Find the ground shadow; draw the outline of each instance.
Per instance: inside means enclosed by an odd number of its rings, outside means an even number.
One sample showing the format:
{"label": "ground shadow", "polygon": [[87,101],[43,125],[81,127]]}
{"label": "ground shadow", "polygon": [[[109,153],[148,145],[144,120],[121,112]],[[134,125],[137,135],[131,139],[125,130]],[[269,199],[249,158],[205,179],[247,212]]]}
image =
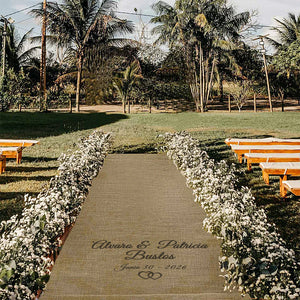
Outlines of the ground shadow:
{"label": "ground shadow", "polygon": [[16,112],[9,112],[5,113],[0,113],[0,138],[32,138],[54,136],[77,131],[97,128],[109,124],[117,122],[123,119],[129,118],[123,114],[112,114],[100,113],[82,114],[76,113],[72,114],[68,113],[44,113],[34,112],[36,113],[24,112],[20,113]]}
{"label": "ground shadow", "polygon": [[48,181],[54,176],[0,176],[0,184],[5,184],[14,182],[27,181]]}
{"label": "ground shadow", "polygon": [[23,173],[32,172],[42,171],[57,170],[57,168],[56,166],[50,167],[49,166],[43,167],[34,167],[36,166],[29,167],[25,167],[18,165],[14,166],[10,166],[6,167],[6,171],[13,172]]}

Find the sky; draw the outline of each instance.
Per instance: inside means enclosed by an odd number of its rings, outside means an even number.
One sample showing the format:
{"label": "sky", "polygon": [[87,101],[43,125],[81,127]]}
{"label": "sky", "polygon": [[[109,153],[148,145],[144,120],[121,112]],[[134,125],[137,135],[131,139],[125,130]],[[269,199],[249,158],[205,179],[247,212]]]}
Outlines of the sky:
{"label": "sky", "polygon": [[[300,0],[228,0],[236,8],[237,12],[248,10],[253,11],[257,11],[257,23],[264,25],[275,25],[274,17],[281,19],[287,16],[289,12],[295,13],[296,15],[300,14]],[[134,13],[134,8],[137,8],[138,12],[145,14],[154,14],[154,13],[150,6],[158,0],[119,0],[118,11]],[[15,25],[20,35],[22,35],[31,28],[34,27],[34,34],[40,34],[40,28],[35,20],[25,13],[29,10],[11,16],[15,21]],[[36,0],[0,0],[0,14],[4,16],[40,2]],[[138,16],[122,14],[120,12],[119,17],[129,19],[138,24]],[[265,28],[254,34],[263,34],[270,33],[269,28]],[[148,17],[143,17],[143,21],[146,25],[151,18]],[[173,6],[175,0],[164,0]]]}

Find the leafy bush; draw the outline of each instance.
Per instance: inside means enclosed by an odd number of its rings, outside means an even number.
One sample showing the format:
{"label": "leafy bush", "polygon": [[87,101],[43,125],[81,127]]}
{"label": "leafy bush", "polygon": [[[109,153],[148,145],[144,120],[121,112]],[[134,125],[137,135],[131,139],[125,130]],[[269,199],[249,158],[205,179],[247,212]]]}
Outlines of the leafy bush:
{"label": "leafy bush", "polygon": [[236,81],[230,85],[230,93],[232,96],[240,112],[243,106],[246,102],[247,100],[253,93],[251,86],[251,83],[248,81],[244,80],[242,81]]}

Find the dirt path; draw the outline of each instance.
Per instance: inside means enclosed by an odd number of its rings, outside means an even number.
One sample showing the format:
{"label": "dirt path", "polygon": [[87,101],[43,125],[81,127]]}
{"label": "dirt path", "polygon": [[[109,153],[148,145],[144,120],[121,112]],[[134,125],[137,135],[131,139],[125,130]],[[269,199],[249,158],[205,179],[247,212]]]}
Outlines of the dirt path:
{"label": "dirt path", "polygon": [[120,155],[109,155],[101,172],[94,181],[81,213],[57,260],[42,300],[66,300],[125,299],[130,300],[141,299],[180,299],[215,300],[244,299],[237,293],[223,292],[223,278],[219,276],[218,257],[220,253],[218,241],[202,229],[202,221],[205,216],[203,210],[193,200],[192,191],[186,187],[184,178],[165,155],[136,154]]}

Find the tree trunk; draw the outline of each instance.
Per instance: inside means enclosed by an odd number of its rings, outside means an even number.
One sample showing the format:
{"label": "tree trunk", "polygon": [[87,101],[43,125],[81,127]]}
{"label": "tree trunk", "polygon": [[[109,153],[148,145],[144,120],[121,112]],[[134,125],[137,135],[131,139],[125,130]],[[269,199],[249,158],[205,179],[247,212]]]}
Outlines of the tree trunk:
{"label": "tree trunk", "polygon": [[126,97],[123,97],[123,102],[122,100],[123,104],[122,102],[123,106],[123,112],[125,115],[126,111],[126,99],[127,101]]}
{"label": "tree trunk", "polygon": [[76,96],[76,112],[79,112],[80,110],[80,98],[81,86],[82,74],[83,56],[82,54],[79,54],[78,64],[77,79]]}
{"label": "tree trunk", "polygon": [[69,97],[69,113],[72,113],[72,99],[70,94]]}
{"label": "tree trunk", "polygon": [[40,111],[47,111],[47,102],[46,81],[46,12],[47,4],[46,0],[44,0],[43,3],[43,19],[42,28],[41,47],[41,51],[40,72],[40,101],[39,105],[40,107]]}
{"label": "tree trunk", "polygon": [[199,75],[200,92],[199,91],[200,97],[200,112],[203,113],[204,111],[204,104],[205,94],[204,96],[205,84],[204,68],[203,61],[203,53],[201,44],[200,43],[199,60],[199,69],[200,77]]}
{"label": "tree trunk", "polygon": [[211,72],[209,81],[208,86],[207,94],[206,103],[208,103],[212,87],[213,76],[215,65],[215,63],[216,61],[214,57],[213,60]]}
{"label": "tree trunk", "polygon": [[229,93],[228,98],[228,109],[230,113],[231,111],[231,96]]}
{"label": "tree trunk", "polygon": [[128,99],[128,112],[130,115],[130,99]]}
{"label": "tree trunk", "polygon": [[149,111],[150,115],[152,111],[152,107],[151,98],[149,98]]}
{"label": "tree trunk", "polygon": [[22,108],[22,106],[23,105],[19,104],[19,112],[21,112]]}
{"label": "tree trunk", "polygon": [[256,99],[256,93],[254,93],[254,112],[257,112],[257,108]]}
{"label": "tree trunk", "polygon": [[220,98],[220,102],[223,103],[224,97],[224,92],[223,81],[223,77],[224,76],[220,75],[219,88]]}

